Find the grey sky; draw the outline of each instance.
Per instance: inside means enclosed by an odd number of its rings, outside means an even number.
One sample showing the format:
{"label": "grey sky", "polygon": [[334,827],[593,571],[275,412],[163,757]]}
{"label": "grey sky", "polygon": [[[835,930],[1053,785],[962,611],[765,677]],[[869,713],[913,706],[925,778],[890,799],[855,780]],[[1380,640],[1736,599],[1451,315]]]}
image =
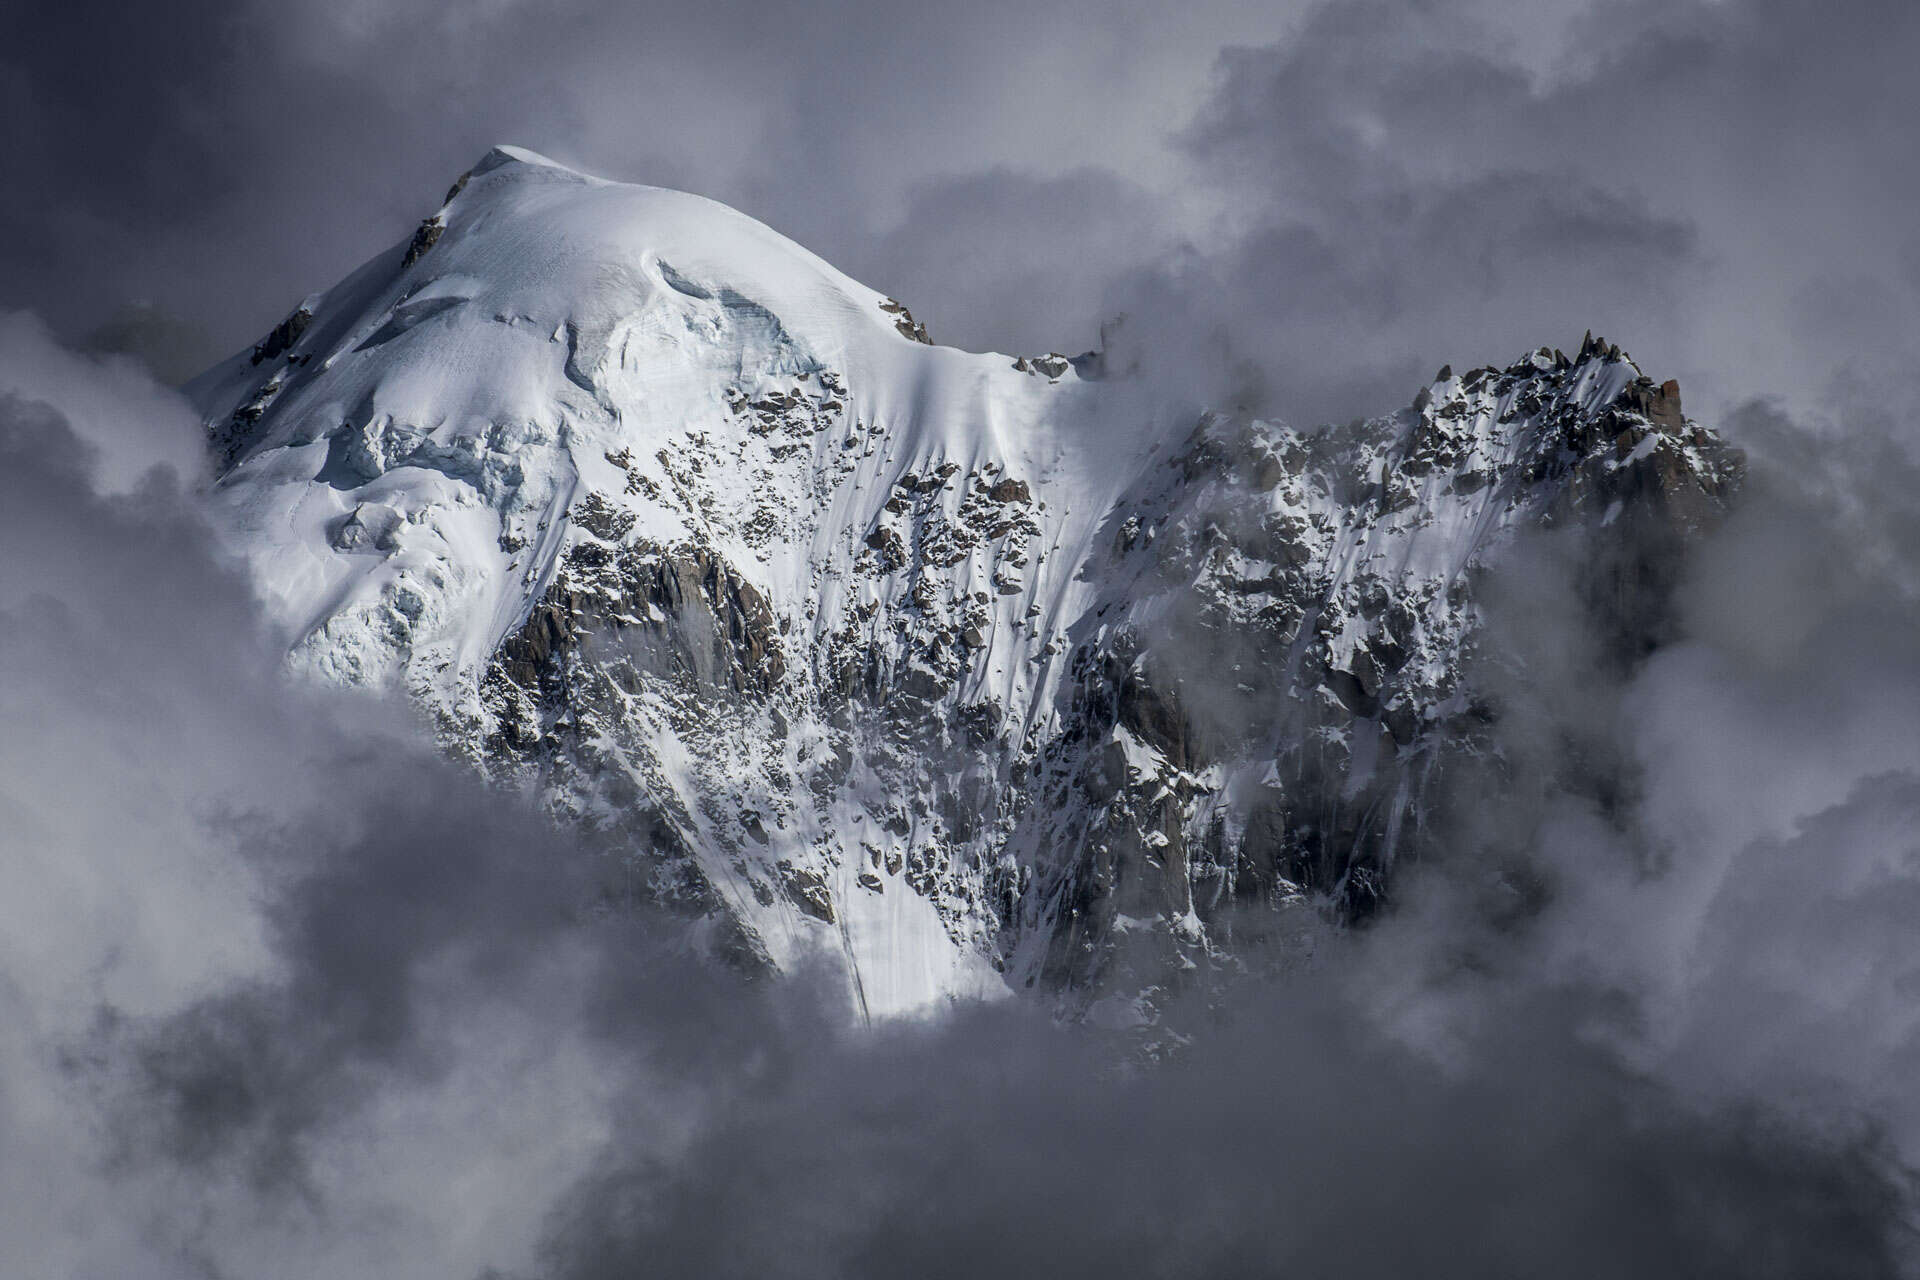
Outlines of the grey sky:
{"label": "grey sky", "polygon": [[[1472,859],[1408,879],[1405,913],[1356,938],[1320,937],[1314,966],[1214,994],[1209,1036],[1158,1069],[1123,1066],[1096,1033],[1070,1034],[1017,1004],[853,1035],[803,975],[752,985],[696,959],[668,919],[582,912],[597,883],[594,857],[414,740],[392,709],[316,695],[285,682],[237,576],[219,566],[190,495],[163,475],[105,494],[59,410],[13,398],[0,408],[0,590],[0,800],[14,844],[0,915],[0,1221],[13,1258],[53,1275],[536,1276],[573,1280],[630,1275],[1267,1275],[1890,1276],[1900,1274],[1900,1147],[1850,1108],[1900,1094],[1918,1042],[1913,1025],[1878,1018],[1913,978],[1907,918],[1916,798],[1910,778],[1848,788],[1860,761],[1833,759],[1798,845],[1773,842],[1767,817],[1736,825],[1672,894],[1623,875],[1637,856],[1568,805],[1536,853],[1568,888],[1530,930],[1488,929]],[[1906,660],[1883,652],[1912,616],[1898,607],[1877,624],[1856,609],[1837,617],[1893,693]],[[1735,709],[1807,678],[1806,646],[1754,673],[1723,675],[1716,703]],[[1841,839],[1852,878],[1889,866],[1891,883],[1864,891],[1795,872],[1813,843]],[[1724,739],[1663,763],[1681,806],[1726,761]],[[94,394],[93,448],[151,448],[144,393],[128,402],[120,441]],[[1666,670],[1639,692],[1684,711],[1701,678]],[[1816,721],[1838,737],[1870,725],[1873,709],[1841,705]],[[1698,945],[1701,968],[1654,964],[1669,933]],[[1622,725],[1625,746],[1653,750],[1674,724]],[[1754,966],[1783,937],[1809,973]],[[16,337],[7,359],[44,364],[49,350]],[[1729,1023],[1766,1055],[1721,1050]],[[1706,640],[1694,652],[1738,665],[1739,649]],[[1758,535],[1738,529],[1719,555],[1741,557]],[[1833,1080],[1855,1087],[1827,1100],[1806,1086]],[[1765,557],[1746,567],[1751,590],[1769,581]],[[1883,747],[1874,768],[1920,763]]]}
{"label": "grey sky", "polygon": [[607,176],[696,189],[749,211],[866,281],[908,299],[938,337],[971,347],[1077,349],[1094,343],[1101,321],[1125,310],[1167,364],[1186,369],[1191,344],[1229,342],[1271,408],[1301,418],[1387,408],[1433,365],[1502,361],[1539,342],[1565,346],[1591,325],[1721,407],[1758,394],[1824,400],[1836,380],[1902,378],[1920,305],[1920,240],[1908,213],[1920,192],[1914,77],[1920,18],[1908,4],[1871,0],[1813,7],[1787,0],[1605,0],[1597,5],[1479,0],[922,6],[529,4],[284,6],[236,2],[136,8],[40,7],[0,59],[1,129],[17,177],[0,197],[0,300],[40,312],[62,333],[83,334],[135,299],[204,330],[210,352],[247,343],[295,301],[405,234],[456,174],[495,141],[515,140]]}
{"label": "grey sky", "polygon": [[[1509,753],[1575,730],[1643,763],[1650,783],[1619,823],[1602,822],[1579,792],[1544,788],[1525,855],[1552,891],[1527,925],[1501,924],[1505,871],[1461,855],[1403,878],[1400,911],[1356,938],[1319,937],[1313,966],[1218,994],[1207,1038],[1157,1070],[1118,1067],[1111,1046],[1013,1006],[852,1036],[802,975],[749,985],[692,958],[672,923],[639,912],[592,919],[595,859],[415,741],[397,709],[319,696],[286,683],[238,577],[220,565],[188,491],[167,474],[97,473],[100,458],[172,460],[196,428],[160,390],[17,326],[0,337],[0,385],[34,387],[0,415],[0,807],[8,835],[8,891],[0,897],[0,1227],[14,1256],[51,1275],[624,1276],[640,1266],[698,1275],[1188,1274],[1892,1276],[1911,1272],[1908,1172],[1920,1133],[1908,1086],[1920,1057],[1911,912],[1920,876],[1920,756],[1911,467],[1885,435],[1860,428],[1838,449],[1776,415],[1745,429],[1774,437],[1749,507],[1696,558],[1683,642],[1616,689],[1564,688],[1551,661],[1538,700],[1510,699]],[[1562,661],[1577,614],[1526,590],[1523,641]],[[1514,825],[1511,793],[1487,812]]]}
{"label": "grey sky", "polygon": [[[639,1258],[685,1274],[1056,1274],[1895,1274],[1912,1271],[1920,1025],[1913,923],[1920,869],[1916,322],[1920,320],[1920,11],[1905,3],[1687,0],[879,5],[524,3],[279,5],[37,5],[0,47],[0,309],[0,382],[0,1026],[0,1239],[38,1275],[629,1275]],[[1516,757],[1573,734],[1643,770],[1614,822],[1540,768],[1523,855],[1550,895],[1529,927],[1498,924],[1502,872],[1470,857],[1406,877],[1399,912],[1358,939],[1329,940],[1308,980],[1233,992],[1217,1039],[1158,1073],[1115,1072],[1109,1047],[1001,1009],[867,1038],[845,1036],[806,983],[749,987],[688,960],[667,922],[580,924],[591,857],[417,745],[399,712],[292,690],[193,509],[198,430],[186,405],[133,366],[70,349],[98,329],[174,374],[255,338],[294,302],[408,233],[456,175],[496,141],[518,141],[602,175],[695,189],[739,206],[913,307],[939,340],[1016,350],[1089,346],[1105,319],[1150,377],[1305,419],[1393,406],[1433,372],[1604,331],[1755,453],[1750,500],[1689,562],[1680,642],[1618,684],[1582,685],[1567,615],[1543,575],[1493,624],[1540,659],[1503,732]]]}
{"label": "grey sky", "polygon": [[1198,104],[1213,56],[1224,41],[1271,39],[1286,13],[1267,4],[1204,4],[1176,14],[1158,5],[953,6],[575,3],[552,4],[187,4],[146,11],[88,4],[22,16],[31,34],[0,56],[11,103],[0,126],[25,175],[5,196],[7,301],[43,311],[62,329],[87,323],[128,296],[163,302],[234,346],[307,290],[338,277],[433,208],[447,183],[496,141],[518,141],[607,176],[692,188],[746,208],[834,260],[870,273],[879,264],[856,250],[899,226],[924,184],[1006,169],[1047,179],[1090,165],[1141,178],[1165,167],[1166,130]]}

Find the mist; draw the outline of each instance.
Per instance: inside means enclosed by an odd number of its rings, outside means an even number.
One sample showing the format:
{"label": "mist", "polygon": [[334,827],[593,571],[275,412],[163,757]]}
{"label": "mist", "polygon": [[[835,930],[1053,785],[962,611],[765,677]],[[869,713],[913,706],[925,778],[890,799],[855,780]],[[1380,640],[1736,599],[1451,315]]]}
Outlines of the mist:
{"label": "mist", "polygon": [[[863,1031],[808,973],[756,980],[705,961],[680,922],[619,898],[614,868],[421,744],[404,711],[290,684],[179,476],[164,461],[126,487],[105,485],[96,460],[116,445],[168,455],[189,422],[150,384],[106,412],[99,387],[127,369],[56,352],[42,337],[31,364],[78,371],[75,407],[101,425],[83,441],[56,397],[5,405],[6,794],[13,888],[6,898],[8,1238],[37,1271],[54,1274],[500,1275],[977,1273],[982,1267],[1160,1275],[1339,1270],[1347,1274],[1892,1275],[1911,1262],[1914,1018],[1906,1000],[1920,963],[1907,923],[1920,880],[1910,585],[1899,521],[1825,504],[1874,492],[1831,450],[1829,484],[1755,503],[1700,549],[1688,635],[1623,683],[1608,731],[1644,780],[1628,821],[1601,821],[1577,795],[1548,793],[1525,856],[1552,891],[1524,918],[1487,907],[1513,871],[1460,856],[1408,872],[1399,909],[1359,934],[1317,925],[1309,946],[1171,1016],[1207,1032],[1156,1063],[1123,1037],[1055,1026],[1039,1008],[1007,1003]],[[1840,539],[1857,576],[1807,573]],[[1812,618],[1764,631],[1739,612],[1756,610]]]}
{"label": "mist", "polygon": [[[791,22],[744,3],[646,13],[603,5],[278,9],[235,2],[113,13],[42,10],[0,61],[0,132],[22,177],[1,195],[0,424],[0,1236],[21,1273],[80,1277],[792,1275],[1915,1275],[1920,1055],[1920,535],[1913,339],[1920,301],[1913,77],[1920,21],[1907,5],[1342,3],[1310,5],[972,7],[924,13],[832,4]],[[1447,856],[1401,869],[1392,909],[1359,931],[1304,915],[1287,945],[1168,1013],[1185,1042],[1156,1050],[1015,1000],[863,1029],[820,974],[752,975],[714,966],[685,921],[626,898],[617,866],[430,747],[408,708],[292,682],[248,586],[197,513],[205,457],[195,413],[168,385],[257,336],[302,296],[407,233],[455,176],[496,141],[521,142],[606,176],[689,188],[732,202],[913,307],[937,340],[1010,351],[1087,349],[1193,398],[1312,423],[1392,408],[1432,373],[1602,331],[1687,388],[1687,410],[1749,450],[1752,477],[1731,519],[1688,548],[1666,643],[1644,661],[1609,667],[1590,651],[1551,538],[1526,549],[1489,605],[1505,772],[1459,809]]]}

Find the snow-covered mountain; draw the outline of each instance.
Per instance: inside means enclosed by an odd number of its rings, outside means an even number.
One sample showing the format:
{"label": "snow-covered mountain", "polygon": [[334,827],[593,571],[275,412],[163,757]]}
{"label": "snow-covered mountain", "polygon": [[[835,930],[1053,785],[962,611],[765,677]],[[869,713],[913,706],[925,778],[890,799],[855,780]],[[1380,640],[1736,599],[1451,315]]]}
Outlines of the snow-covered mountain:
{"label": "snow-covered mountain", "polygon": [[293,665],[329,681],[405,688],[430,715],[445,745],[503,783],[525,787],[619,863],[627,885],[707,920],[713,945],[750,963],[838,965],[859,1008],[878,1016],[958,995],[1042,988],[1107,1021],[1148,1017],[1158,988],[1233,955],[1235,929],[1291,908],[1366,912],[1396,859],[1418,852],[1454,760],[1473,754],[1489,711],[1469,678],[1478,582],[1522,530],[1556,525],[1594,531],[1578,570],[1598,627],[1626,654],[1657,639],[1663,556],[1722,507],[1739,480],[1739,459],[1616,349],[1589,339],[1572,360],[1545,347],[1504,370],[1443,371],[1399,414],[1318,430],[1183,411],[1089,357],[1010,358],[937,347],[908,311],[748,218],[699,197],[593,179],[516,148],[497,148],[467,174],[413,237],[302,304],[261,342],[193,383],[221,472],[211,502],[286,634]]}

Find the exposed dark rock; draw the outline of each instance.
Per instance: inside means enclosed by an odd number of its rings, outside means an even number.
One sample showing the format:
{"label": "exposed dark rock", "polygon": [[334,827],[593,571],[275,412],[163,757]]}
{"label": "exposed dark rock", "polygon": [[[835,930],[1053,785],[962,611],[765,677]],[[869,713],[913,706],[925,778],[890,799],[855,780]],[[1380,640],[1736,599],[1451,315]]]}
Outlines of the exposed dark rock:
{"label": "exposed dark rock", "polygon": [[1643,380],[1647,385],[1631,384],[1623,394],[1624,402],[1663,431],[1676,434],[1685,430],[1685,421],[1681,406],[1678,380],[1669,380],[1654,388],[1649,380]]}
{"label": "exposed dark rock", "polygon": [[309,327],[313,318],[312,312],[303,304],[278,325],[259,343],[254,346],[249,362],[255,366],[275,358],[292,348]]}
{"label": "exposed dark rock", "polygon": [[402,267],[410,267],[416,263],[438,242],[445,230],[445,223],[441,215],[437,214],[422,221],[411,240],[403,258]]}
{"label": "exposed dark rock", "polygon": [[701,689],[763,694],[780,681],[785,669],[772,614],[759,592],[722,560],[701,547],[672,552],[648,546],[627,546],[614,551],[594,542],[578,543],[569,554],[568,565],[522,627],[504,643],[495,664],[506,678],[527,691],[542,688],[542,672],[550,671],[557,656],[577,649],[586,635],[619,631],[619,618],[657,613],[669,624],[647,630],[639,640],[623,640],[620,654],[656,673],[690,681]]}
{"label": "exposed dark rock", "polygon": [[618,542],[635,524],[635,515],[616,505],[601,494],[593,492],[576,505],[572,513],[575,522],[599,539],[609,542]]}
{"label": "exposed dark rock", "polygon": [[823,876],[816,870],[798,867],[784,859],[778,865],[782,888],[788,898],[802,913],[828,924],[835,924],[836,917],[832,899]]}
{"label": "exposed dark rock", "polygon": [[924,324],[917,323],[906,306],[891,298],[887,298],[879,304],[881,309],[895,317],[895,327],[902,335],[910,340],[927,345],[932,345]]}
{"label": "exposed dark rock", "polygon": [[[1096,591],[1083,616],[1054,623],[1052,606],[1002,604],[1037,576],[1021,540],[1047,528],[1043,503],[998,464],[924,459],[872,503],[852,567],[860,588],[831,625],[776,615],[742,571],[708,546],[632,543],[634,515],[595,492],[575,502],[554,582],[496,656],[484,687],[486,754],[493,766],[545,771],[585,814],[626,813],[617,836],[652,868],[653,891],[724,913],[694,854],[733,857],[752,900],[829,924],[867,900],[835,902],[829,885],[924,896],[957,940],[1002,965],[1039,955],[1028,977],[1074,995],[1143,990],[1221,965],[1296,904],[1354,923],[1382,909],[1401,861],[1440,854],[1453,799],[1497,791],[1499,761],[1488,745],[1505,709],[1477,689],[1466,659],[1497,661],[1479,627],[1484,565],[1432,582],[1338,548],[1422,524],[1421,503],[1551,528],[1568,534],[1570,576],[1610,660],[1627,669],[1673,633],[1669,602],[1686,540],[1717,518],[1740,480],[1738,455],[1680,417],[1678,387],[1637,380],[1597,413],[1578,402],[1556,352],[1543,348],[1506,371],[1442,372],[1409,413],[1300,432],[1231,415],[1205,415],[1165,465],[1154,465],[1101,516],[1094,559],[1074,567]],[[751,762],[687,814],[658,798],[673,788],[636,770],[658,721],[691,753]],[[727,398],[771,442],[812,394],[799,385]],[[992,655],[1053,679],[1060,702],[1041,708],[1007,704]],[[377,516],[368,510],[342,520],[336,538],[366,548]],[[1595,797],[1620,792],[1623,763],[1592,763]],[[843,803],[857,791],[886,797],[850,829]],[[1608,359],[1611,349],[1588,336],[1580,360]],[[610,464],[640,472],[629,451]]]}

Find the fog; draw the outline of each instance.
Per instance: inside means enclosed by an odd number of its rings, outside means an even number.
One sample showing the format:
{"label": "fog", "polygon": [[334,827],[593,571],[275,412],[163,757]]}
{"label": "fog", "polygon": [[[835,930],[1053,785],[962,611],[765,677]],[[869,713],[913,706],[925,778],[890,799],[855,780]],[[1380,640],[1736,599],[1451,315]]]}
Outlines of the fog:
{"label": "fog", "polygon": [[[0,60],[0,128],[21,181],[0,202],[0,326],[0,1176],[0,1237],[22,1274],[80,1277],[790,1275],[1913,1275],[1920,1062],[1920,526],[1912,339],[1920,282],[1912,75],[1920,22],[1907,5],[1341,3],[1311,6],[820,8],[543,6],[178,6],[106,15],[43,9]],[[1202,1032],[1160,1058],[1024,1000],[859,1029],[816,974],[750,978],[703,961],[680,922],[626,901],[598,856],[428,748],[405,707],[297,685],[198,513],[199,425],[167,382],[255,336],[297,300],[407,231],[493,141],[518,141],[605,175],[689,187],[731,201],[912,306],[937,339],[1015,351],[1112,343],[1117,362],[1193,396],[1310,422],[1393,407],[1431,373],[1605,331],[1751,455],[1751,481],[1731,518],[1688,551],[1668,643],[1637,666],[1601,662],[1542,538],[1489,597],[1510,778],[1449,835],[1448,856],[1403,869],[1392,910],[1361,931],[1334,928],[1169,1015]]]}

